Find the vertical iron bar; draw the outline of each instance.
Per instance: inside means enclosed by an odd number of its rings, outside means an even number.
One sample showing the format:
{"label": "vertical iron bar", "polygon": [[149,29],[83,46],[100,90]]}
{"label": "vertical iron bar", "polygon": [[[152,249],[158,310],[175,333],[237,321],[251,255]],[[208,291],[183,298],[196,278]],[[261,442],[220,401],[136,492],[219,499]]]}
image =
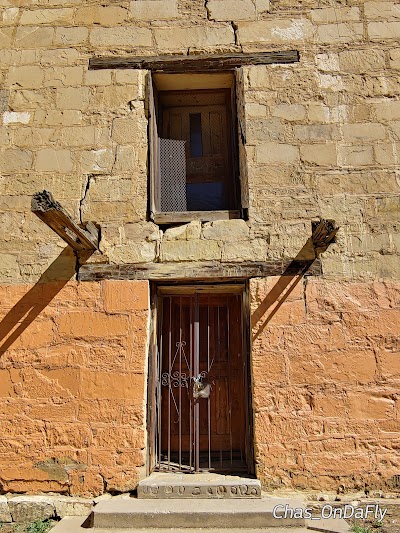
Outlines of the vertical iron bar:
{"label": "vertical iron bar", "polygon": [[180,374],[179,383],[179,410],[178,414],[179,424],[179,470],[182,471],[182,400],[181,396],[182,390],[182,349],[183,351],[182,344],[182,297],[180,297],[179,302],[179,376]]}
{"label": "vertical iron bar", "polygon": [[158,428],[156,442],[157,447],[158,463],[158,468],[162,467],[161,466],[161,430],[162,432],[161,423],[161,417],[162,399],[161,400],[162,391],[161,382],[162,376],[163,344],[163,304],[164,300],[158,297],[157,299],[158,307],[160,310],[159,317],[159,321],[157,325],[158,331],[160,332],[159,339],[157,342],[157,358],[158,356],[157,365],[158,369],[157,384],[157,424]]}
{"label": "vertical iron bar", "polygon": [[[217,309],[217,344],[218,362],[220,362],[220,348],[221,344],[220,331],[220,309],[219,304],[218,302]],[[223,461],[222,460],[222,441],[221,428],[219,423],[219,428],[218,427],[219,433],[220,455],[220,467],[222,468]],[[220,399],[221,389],[221,379],[219,379],[219,397]],[[221,414],[219,411],[219,421],[220,423],[221,418]]]}
{"label": "vertical iron bar", "polygon": [[233,461],[233,451],[232,428],[232,406],[231,401],[232,403],[231,390],[231,363],[230,340],[230,309],[229,305],[231,300],[227,294],[226,298],[227,308],[227,346],[228,368],[228,408],[229,424],[230,446],[230,463],[232,467]]}
{"label": "vertical iron bar", "polygon": [[172,337],[172,298],[170,295],[169,300],[169,348],[168,357],[169,379],[169,384],[168,407],[168,472],[170,469],[171,443],[171,393],[172,395],[171,378],[172,371],[171,364],[171,359]]}
{"label": "vertical iron bar", "polygon": [[[194,373],[196,377],[199,376],[199,310],[199,297],[197,292],[195,295],[195,310],[194,333]],[[194,430],[195,434],[195,471],[199,471],[199,447],[200,443],[199,434],[199,412],[200,404],[197,398],[194,403],[195,426]]]}
{"label": "vertical iron bar", "polygon": [[[207,374],[210,388],[212,386],[209,375],[210,371],[210,297],[208,294],[207,317]],[[208,465],[208,469],[211,469],[211,389],[207,400],[208,406]]]}
{"label": "vertical iron bar", "polygon": [[193,398],[192,390],[193,382],[193,363],[192,359],[193,355],[193,321],[192,302],[193,298],[190,295],[189,303],[189,307],[190,321],[189,325],[190,333],[189,363],[190,366],[189,371],[189,388],[190,386],[189,395],[189,470],[192,471],[192,466],[193,432],[192,424],[193,410],[192,398]]}

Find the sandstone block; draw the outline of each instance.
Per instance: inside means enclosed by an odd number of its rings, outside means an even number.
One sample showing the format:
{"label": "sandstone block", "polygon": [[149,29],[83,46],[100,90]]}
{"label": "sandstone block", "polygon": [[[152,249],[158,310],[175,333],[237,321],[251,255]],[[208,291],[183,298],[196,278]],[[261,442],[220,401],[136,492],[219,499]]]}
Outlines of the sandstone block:
{"label": "sandstone block", "polygon": [[300,157],[303,162],[314,165],[323,166],[337,166],[337,154],[336,145],[332,144],[320,144],[318,145],[302,145],[300,148]]}
{"label": "sandstone block", "polygon": [[130,49],[133,47],[152,47],[152,34],[150,29],[139,27],[125,26],[127,27],[103,28],[93,28],[90,33],[90,43],[96,47],[107,48],[114,46],[129,47]]}
{"label": "sandstone block", "polygon": [[43,83],[44,87],[57,87],[76,86],[80,86],[82,83],[83,73],[84,71],[82,67],[78,66],[72,66],[68,67],[50,67],[45,69],[45,79]]}
{"label": "sandstone block", "polygon": [[5,111],[3,114],[3,123],[4,125],[20,123],[21,124],[27,124],[30,122],[31,118],[31,113],[27,112],[19,112]]}
{"label": "sandstone block", "polygon": [[97,139],[101,134],[101,130],[92,126],[74,126],[63,128],[60,137],[61,142],[63,146],[90,146],[96,144]]}
{"label": "sandstone block", "polygon": [[61,88],[57,90],[56,99],[56,104],[58,109],[86,110],[89,102],[89,87],[69,87],[67,88]]}
{"label": "sandstone block", "polygon": [[3,19],[2,21],[4,25],[11,25],[15,24],[18,18],[19,12],[19,11],[18,7],[13,7],[5,9],[4,8],[3,15]]}
{"label": "sandstone block", "polygon": [[43,116],[43,119],[39,121],[38,117],[40,116],[37,112],[35,115],[35,122],[43,123],[50,126],[69,126],[78,125],[82,123],[82,115],[80,111],[74,110],[65,110],[61,111],[57,110],[47,110]]}
{"label": "sandstone block", "polygon": [[146,242],[144,243],[132,243],[114,246],[109,252],[110,263],[134,263],[153,262],[156,257],[156,244],[153,242]]}
{"label": "sandstone block", "polygon": [[[119,144],[130,144],[137,140],[138,124],[138,120],[134,118],[114,118],[112,125],[112,139]],[[143,131],[143,135],[141,135],[141,140],[144,140],[144,136],[146,129],[144,123],[140,125]]]}
{"label": "sandstone block", "polygon": [[180,16],[178,9],[176,0],[135,0],[130,2],[130,13],[133,20],[143,21],[164,20],[179,18]]}
{"label": "sandstone block", "polygon": [[389,59],[390,67],[394,69],[400,69],[400,48],[392,48],[389,52]]}
{"label": "sandstone block", "polygon": [[325,24],[318,27],[317,32],[317,38],[322,43],[340,43],[355,42],[361,40],[363,37],[363,23],[350,22],[349,23]]}
{"label": "sandstone block", "polygon": [[138,97],[138,85],[122,85],[120,86],[97,87],[91,100],[91,104],[97,108],[105,108],[108,110],[112,110],[121,107],[128,109],[130,102]]}
{"label": "sandstone block", "polygon": [[210,20],[223,21],[254,20],[256,17],[256,8],[254,4],[251,0],[233,0],[229,1],[225,0],[211,0],[207,2],[207,9]]}
{"label": "sandstone block", "polygon": [[121,281],[107,280],[102,283],[102,294],[104,302],[104,308],[107,313],[116,313],[141,310],[148,311],[149,309],[149,285],[147,281]]}
{"label": "sandstone block", "polygon": [[389,100],[385,100],[385,101],[374,104],[375,112],[377,120],[381,122],[393,121],[400,120],[400,101],[393,100],[393,101]]}
{"label": "sandstone block", "polygon": [[33,48],[47,47],[52,45],[54,33],[54,29],[50,27],[18,27],[16,32],[15,43],[17,47],[30,49]]}
{"label": "sandstone block", "polygon": [[373,419],[373,420],[390,418],[393,416],[394,406],[394,401],[388,398],[370,395],[361,392],[359,393],[348,393],[348,399],[349,417],[357,419]]}
{"label": "sandstone block", "polygon": [[11,47],[14,29],[11,27],[2,27],[4,28],[0,28],[0,47],[5,49]]}
{"label": "sandstone block", "polygon": [[388,1],[366,1],[364,4],[364,12],[367,19],[376,20],[382,19],[387,20],[400,19],[400,11],[398,2]]}
{"label": "sandstone block", "polygon": [[270,0],[256,0],[256,6],[257,14],[261,14],[262,13],[270,10]]}
{"label": "sandstone block", "polygon": [[75,65],[79,59],[80,55],[77,49],[70,48],[64,49],[46,50],[41,52],[40,57],[40,63],[45,66],[68,66]]}
{"label": "sandstone block", "polygon": [[58,150],[51,148],[47,148],[38,151],[35,166],[36,171],[45,171],[68,172],[72,171],[73,165],[72,156],[70,151],[65,149]]}
{"label": "sandstone block", "polygon": [[353,7],[333,8],[328,7],[326,8],[315,9],[311,10],[311,16],[313,21],[318,24],[334,23],[338,23],[352,21],[360,21],[360,9],[357,7]]}
{"label": "sandstone block", "polygon": [[161,245],[161,257],[162,261],[196,261],[201,260],[208,261],[221,259],[221,251],[218,242],[207,240],[195,240],[187,241],[177,240],[179,241],[172,240],[170,241],[163,241]]}
{"label": "sandstone block", "polygon": [[[124,374],[112,372],[84,370],[82,373],[82,398],[95,399],[129,399],[141,405],[143,403],[144,389],[144,378],[143,374],[126,373]],[[114,443],[119,447],[123,447],[124,439],[118,443],[118,430],[114,427],[112,433],[115,429],[116,435],[104,444],[108,447]],[[138,438],[137,431],[133,428],[127,428],[133,442],[137,445]],[[96,440],[101,440],[100,430],[94,438],[94,445],[100,446],[100,441],[96,445]]]}
{"label": "sandstone block", "polygon": [[296,42],[309,41],[313,35],[313,27],[310,21],[299,18],[295,20],[283,19],[278,19],[271,21],[243,22],[238,24],[239,30],[239,40],[241,44],[266,42],[271,43]]}
{"label": "sandstone block", "polygon": [[365,142],[370,141],[381,140],[386,137],[385,127],[383,125],[375,123],[361,123],[359,124],[344,124],[342,127],[343,137],[345,141],[361,141]]}
{"label": "sandstone block", "polygon": [[397,162],[396,152],[400,151],[400,147],[399,143],[395,143],[391,144],[376,144],[374,148],[376,162],[384,166],[391,165],[395,165]]}
{"label": "sandstone block", "polygon": [[226,242],[229,241],[241,241],[249,239],[249,228],[244,220],[230,220],[222,221],[207,222],[204,226],[202,231],[204,239],[219,240]]}
{"label": "sandstone block", "polygon": [[37,148],[38,146],[48,145],[52,143],[54,133],[54,129],[48,128],[20,128],[14,132],[14,142],[16,146],[23,147]]}
{"label": "sandstone block", "polygon": [[289,121],[300,121],[305,119],[306,115],[306,111],[304,106],[299,104],[281,104],[274,107],[271,110],[272,117],[273,116],[279,117]]}
{"label": "sandstone block", "polygon": [[164,232],[163,239],[166,240],[183,240],[200,239],[201,235],[201,222],[197,221],[193,221],[188,224],[185,224],[169,228]]}
{"label": "sandstone block", "polygon": [[114,154],[112,150],[105,148],[94,150],[87,150],[81,152],[80,168],[83,172],[89,173],[93,172],[100,173],[108,173],[111,171],[112,165],[114,161]]}
{"label": "sandstone block", "polygon": [[36,66],[20,66],[18,67],[11,67],[8,74],[8,85],[15,85],[24,88],[40,88],[43,83],[44,73],[40,67]]}
{"label": "sandstone block", "polygon": [[85,26],[96,24],[103,26],[116,26],[121,24],[126,20],[128,12],[124,7],[112,6],[86,6],[78,8],[75,17],[75,24]]}
{"label": "sandstone block", "polygon": [[268,257],[269,247],[268,242],[264,239],[255,239],[251,241],[233,242],[224,244],[222,248],[222,260],[230,262],[245,261],[261,261]]}
{"label": "sandstone block", "polygon": [[87,516],[89,515],[93,505],[93,501],[91,499],[81,498],[76,498],[68,497],[58,496],[54,498],[54,503],[57,517],[63,518],[66,516]]}
{"label": "sandstone block", "polygon": [[0,523],[7,523],[12,522],[12,519],[8,505],[8,501],[6,497],[4,496],[0,496]]}
{"label": "sandstone block", "polygon": [[353,50],[349,51],[344,51],[339,53],[339,59],[341,71],[359,73],[370,72],[374,72],[385,69],[385,56],[384,51],[376,50]]}
{"label": "sandstone block", "polygon": [[67,46],[72,46],[76,45],[81,44],[87,41],[89,33],[88,28],[80,27],[58,27],[55,31],[55,35],[54,42],[56,45]]}
{"label": "sandstone block", "polygon": [[86,71],[85,76],[84,85],[91,85],[102,86],[111,85],[111,70],[99,70],[97,71]]}
{"label": "sandstone block", "polygon": [[369,165],[373,164],[374,160],[373,155],[373,146],[339,146],[339,154],[338,156],[344,165],[353,166],[357,167],[358,166]]}
{"label": "sandstone block", "polygon": [[256,158],[257,162],[263,164],[276,163],[291,164],[295,163],[299,161],[299,147],[292,145],[275,143],[271,142],[260,145],[256,147]]}
{"label": "sandstone block", "polygon": [[234,45],[235,41],[234,32],[232,27],[229,25],[217,28],[211,27],[196,26],[181,28],[182,27],[166,28],[154,28],[154,34],[157,46],[159,50],[187,50],[188,47],[193,48],[203,48],[227,45]]}
{"label": "sandstone block", "polygon": [[267,112],[266,106],[258,103],[247,103],[246,106],[246,116],[250,118],[251,117],[266,117],[266,110]]}
{"label": "sandstone block", "polygon": [[56,9],[50,8],[52,9],[46,9],[24,10],[20,19],[20,25],[34,25],[45,24],[50,25],[73,24],[73,20],[74,10],[71,8],[64,8]]}
{"label": "sandstone block", "polygon": [[400,22],[395,21],[393,22],[371,22],[367,24],[367,30],[369,38],[373,41],[382,41],[400,38]]}
{"label": "sandstone block", "polygon": [[70,337],[79,338],[83,337],[98,338],[115,337],[127,335],[128,319],[126,316],[109,316],[105,314],[97,312],[87,312],[64,313],[58,318],[59,328],[59,334]]}
{"label": "sandstone block", "polygon": [[318,142],[332,140],[337,140],[339,137],[339,131],[336,125],[327,125],[324,124],[320,125],[300,125],[294,126],[293,132],[296,140],[303,141],[316,141]]}
{"label": "sandstone block", "polygon": [[32,522],[36,520],[42,520],[53,517],[55,512],[55,507],[53,501],[49,498],[37,496],[17,496],[9,499],[8,504],[14,522]]}
{"label": "sandstone block", "polygon": [[29,170],[32,166],[33,159],[32,152],[26,150],[12,149],[7,149],[2,152],[2,156],[0,159],[0,169],[5,173],[22,171]]}
{"label": "sandstone block", "polygon": [[[157,241],[160,237],[160,232],[158,226],[150,222],[135,223],[137,224],[131,223],[125,224],[123,228],[126,240],[137,241]],[[198,238],[200,238],[200,229],[198,233]]]}

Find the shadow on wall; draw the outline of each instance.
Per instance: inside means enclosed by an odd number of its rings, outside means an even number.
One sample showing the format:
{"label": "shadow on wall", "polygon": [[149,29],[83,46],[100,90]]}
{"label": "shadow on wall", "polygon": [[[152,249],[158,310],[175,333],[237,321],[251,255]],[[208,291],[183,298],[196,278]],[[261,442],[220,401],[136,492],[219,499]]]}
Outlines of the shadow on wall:
{"label": "shadow on wall", "polygon": [[[13,307],[6,315],[0,323],[0,358],[7,350],[35,319],[76,273],[76,256],[68,245],[41,276],[37,282]],[[86,261],[91,254],[82,258],[80,255],[80,262]]]}
{"label": "shadow on wall", "polygon": [[253,334],[252,339],[253,343],[263,331],[269,322],[277,312],[288,297],[302,279],[316,258],[312,237],[310,237],[294,259],[282,274],[277,282],[251,316],[251,326],[252,330],[257,327],[257,329]]}

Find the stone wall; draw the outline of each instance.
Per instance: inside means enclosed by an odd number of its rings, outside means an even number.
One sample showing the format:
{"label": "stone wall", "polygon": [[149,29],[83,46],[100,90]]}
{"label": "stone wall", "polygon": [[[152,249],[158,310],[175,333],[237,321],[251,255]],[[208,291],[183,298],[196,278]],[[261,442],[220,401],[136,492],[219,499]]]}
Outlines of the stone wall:
{"label": "stone wall", "polygon": [[[30,194],[46,186],[79,221],[93,220],[102,226],[102,260],[114,263],[221,259],[227,261],[296,256],[311,233],[310,221],[320,216],[335,219],[340,226],[337,242],[324,256],[324,272],[329,275],[357,278],[399,277],[399,134],[400,4],[390,1],[303,2],[256,0],[120,0],[100,5],[72,0],[51,0],[19,3],[2,0],[1,59],[2,156],[0,160],[0,244],[3,252],[0,262],[0,280],[33,282],[59,253],[60,240],[30,214]],[[94,55],[187,53],[271,50],[298,49],[301,58],[298,64],[246,67],[245,90],[250,198],[249,221],[241,226],[239,242],[227,243],[234,220],[183,232],[185,244],[158,229],[147,219],[147,126],[144,71],[118,70],[88,71],[88,59]]]}
{"label": "stone wall", "polygon": [[258,476],[267,488],[293,487],[308,489],[344,491],[370,489],[398,490],[397,476],[400,468],[400,401],[399,390],[400,368],[399,360],[400,284],[392,281],[363,283],[319,280],[313,278],[270,278],[252,280],[250,285],[253,347],[252,355],[256,466]]}
{"label": "stone wall", "polygon": [[0,492],[59,492],[71,495],[97,495],[107,491],[125,491],[135,487],[145,463],[145,395],[148,312],[148,283],[135,281],[76,284],[73,280],[32,285],[3,285],[0,289],[0,336],[2,340],[0,350]]}
{"label": "stone wall", "polygon": [[[400,4],[392,1],[332,0],[107,0],[100,5],[83,0],[0,0],[0,109],[2,121],[0,129],[0,389],[0,489],[6,491],[55,491],[73,494],[97,494],[105,490],[126,490],[134,488],[145,461],[144,405],[148,308],[147,283],[75,283],[75,259],[55,234],[30,212],[31,194],[46,187],[79,222],[93,220],[101,226],[101,254],[94,254],[88,261],[119,263],[213,260],[233,261],[298,257],[311,233],[311,222],[321,217],[334,219],[340,228],[336,241],[322,257],[324,278],[300,282],[275,313],[270,312],[286,291],[284,280],[257,280],[251,282],[253,314],[253,367],[257,472],[265,485],[303,487],[370,484],[386,486],[398,471],[398,403],[399,365],[398,327],[399,302],[395,282],[400,276],[400,75]],[[187,224],[162,230],[147,219],[148,194],[146,72],[138,70],[87,71],[91,56],[185,54],[299,49],[299,64],[245,67],[245,98],[250,200],[249,219]]]}

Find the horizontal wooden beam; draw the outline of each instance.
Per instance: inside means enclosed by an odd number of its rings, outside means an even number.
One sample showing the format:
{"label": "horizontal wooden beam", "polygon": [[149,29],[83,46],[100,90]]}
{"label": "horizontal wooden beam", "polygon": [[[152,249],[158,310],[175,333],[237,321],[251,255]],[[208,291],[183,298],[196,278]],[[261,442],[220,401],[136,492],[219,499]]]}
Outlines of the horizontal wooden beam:
{"label": "horizontal wooden beam", "polygon": [[218,281],[227,280],[243,280],[256,277],[279,276],[291,276],[299,274],[322,275],[322,269],[320,260],[285,261],[243,262],[239,263],[209,262],[158,263],[124,264],[115,265],[107,264],[85,264],[79,269],[78,279],[82,281],[99,281],[104,279],[125,280],[181,281],[208,280]]}
{"label": "horizontal wooden beam", "polygon": [[106,69],[143,69],[155,71],[156,70],[167,72],[189,72],[213,70],[231,70],[240,66],[281,63],[293,63],[299,61],[299,52],[295,50],[287,51],[274,51],[254,53],[244,53],[216,55],[208,54],[189,56],[185,55],[153,56],[99,57],[94,57],[89,60],[89,70]]}
{"label": "horizontal wooden beam", "polygon": [[98,249],[99,233],[99,229],[91,222],[87,223],[84,229],[74,222],[72,218],[68,213],[53,197],[49,191],[44,190],[34,194],[31,203],[31,211],[35,214],[47,225],[54,231],[68,244],[76,251],[93,251]]}

